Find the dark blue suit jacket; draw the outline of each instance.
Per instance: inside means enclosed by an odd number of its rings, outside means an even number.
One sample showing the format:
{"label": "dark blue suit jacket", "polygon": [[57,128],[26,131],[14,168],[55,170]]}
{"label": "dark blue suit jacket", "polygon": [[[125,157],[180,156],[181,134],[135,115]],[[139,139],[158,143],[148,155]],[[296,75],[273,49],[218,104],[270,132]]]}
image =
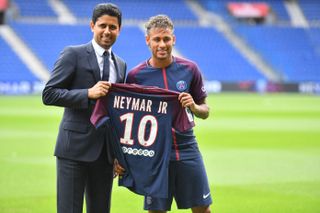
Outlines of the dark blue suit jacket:
{"label": "dark blue suit jacket", "polygon": [[[83,45],[66,47],[61,54],[55,65],[50,78],[43,91],[42,97],[44,104],[64,107],[64,114],[60,126],[55,151],[55,156],[74,160],[90,162],[98,158],[104,143],[107,139],[106,134],[108,130],[108,126],[103,126],[96,130],[94,126],[90,123],[90,118],[96,101],[88,99],[88,89],[94,85],[100,80],[100,71],[94,50],[91,42]],[[126,64],[123,59],[112,53],[112,58],[115,63],[117,74],[117,83],[123,83],[126,75]],[[110,148],[108,151],[108,158],[110,161]],[[107,141],[107,149],[109,148]]]}

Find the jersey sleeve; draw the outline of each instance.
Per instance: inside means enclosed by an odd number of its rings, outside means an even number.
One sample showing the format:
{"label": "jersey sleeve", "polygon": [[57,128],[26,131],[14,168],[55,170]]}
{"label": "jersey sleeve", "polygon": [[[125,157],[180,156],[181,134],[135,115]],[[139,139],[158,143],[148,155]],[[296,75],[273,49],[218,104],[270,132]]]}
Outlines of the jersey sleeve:
{"label": "jersey sleeve", "polygon": [[204,86],[203,78],[201,72],[196,64],[193,69],[194,69],[193,75],[193,79],[191,83],[191,90],[190,92],[195,102],[195,103],[199,104],[199,103],[203,98],[207,97],[207,93]]}
{"label": "jersey sleeve", "polygon": [[145,63],[141,63],[139,64],[131,70],[128,73],[125,83],[137,83],[136,75],[140,72],[140,70],[144,68],[145,67]]}
{"label": "jersey sleeve", "polygon": [[103,124],[107,121],[109,117],[108,116],[108,112],[106,108],[107,96],[97,99],[95,107],[90,119],[91,123],[97,128]]}

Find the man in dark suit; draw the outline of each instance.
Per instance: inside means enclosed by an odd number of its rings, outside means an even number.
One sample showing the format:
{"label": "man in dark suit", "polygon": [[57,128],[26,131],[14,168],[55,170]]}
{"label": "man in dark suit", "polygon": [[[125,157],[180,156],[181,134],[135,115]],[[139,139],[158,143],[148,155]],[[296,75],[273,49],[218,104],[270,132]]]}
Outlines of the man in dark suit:
{"label": "man in dark suit", "polygon": [[83,208],[83,198],[85,194],[86,201],[87,213],[103,213],[110,212],[110,203],[113,175],[112,157],[108,139],[108,127],[105,125],[96,130],[90,122],[90,118],[95,104],[95,100],[107,94],[112,82],[117,83],[124,82],[126,71],[126,63],[119,57],[110,50],[118,36],[120,31],[122,15],[118,7],[113,4],[98,4],[94,9],[90,24],[93,35],[92,41],[86,44],[75,46],[70,46],[65,48],[56,62],[50,78],[43,91],[42,98],[45,105],[52,105],[64,107],[64,113],[60,126],[55,151],[55,155],[57,159],[57,213],[81,213]]}

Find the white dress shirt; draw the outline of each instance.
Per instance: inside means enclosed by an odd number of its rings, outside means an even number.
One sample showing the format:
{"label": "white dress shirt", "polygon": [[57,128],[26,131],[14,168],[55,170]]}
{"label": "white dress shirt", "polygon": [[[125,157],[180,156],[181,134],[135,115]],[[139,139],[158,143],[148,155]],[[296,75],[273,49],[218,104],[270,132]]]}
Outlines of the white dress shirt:
{"label": "white dress shirt", "polygon": [[115,83],[117,79],[117,74],[114,62],[112,59],[111,54],[111,48],[107,50],[106,50],[97,44],[97,42],[93,39],[92,38],[92,43],[96,56],[97,60],[100,70],[100,76],[102,80],[103,72],[103,64],[104,62],[103,57],[103,53],[106,51],[110,52],[109,53],[109,62],[110,66],[109,79],[108,81],[112,83]]}

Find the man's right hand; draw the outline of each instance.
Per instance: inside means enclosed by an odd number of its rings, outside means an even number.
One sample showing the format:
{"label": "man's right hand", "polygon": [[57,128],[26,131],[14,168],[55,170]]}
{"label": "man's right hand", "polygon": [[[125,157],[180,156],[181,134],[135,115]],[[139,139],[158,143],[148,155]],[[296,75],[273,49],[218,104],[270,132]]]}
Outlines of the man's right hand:
{"label": "man's right hand", "polygon": [[88,89],[88,98],[90,99],[94,99],[94,100],[107,95],[108,92],[111,86],[111,83],[107,81],[99,81],[92,87]]}
{"label": "man's right hand", "polygon": [[114,168],[113,166],[114,173],[114,177],[118,176],[119,175],[123,175],[125,173],[125,169],[120,165],[117,159],[115,159],[114,162]]}

